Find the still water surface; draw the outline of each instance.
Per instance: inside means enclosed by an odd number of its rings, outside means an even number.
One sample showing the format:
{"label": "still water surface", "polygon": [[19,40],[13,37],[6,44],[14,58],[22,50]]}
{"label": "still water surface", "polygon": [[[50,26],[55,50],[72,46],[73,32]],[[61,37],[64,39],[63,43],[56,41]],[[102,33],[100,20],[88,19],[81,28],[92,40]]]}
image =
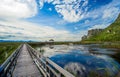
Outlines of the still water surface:
{"label": "still water surface", "polygon": [[56,45],[52,46],[45,46],[41,48],[40,47],[36,47],[36,49],[40,51],[40,49],[45,50],[41,53],[45,56],[48,57],[53,61],[65,69],[72,73],[77,77],[81,76],[82,77],[91,77],[95,75],[95,76],[99,75],[97,76],[104,77],[115,77],[118,73],[120,69],[120,65],[118,61],[111,57],[113,55],[114,55],[120,51],[120,50],[116,49],[112,49],[108,48],[110,49],[101,48],[97,45]]}

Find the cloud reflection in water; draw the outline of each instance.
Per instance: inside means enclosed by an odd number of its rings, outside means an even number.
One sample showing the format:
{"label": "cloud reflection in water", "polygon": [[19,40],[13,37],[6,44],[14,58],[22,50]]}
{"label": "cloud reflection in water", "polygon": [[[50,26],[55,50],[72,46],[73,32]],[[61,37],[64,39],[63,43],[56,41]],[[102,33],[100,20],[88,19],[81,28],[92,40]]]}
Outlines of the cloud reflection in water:
{"label": "cloud reflection in water", "polygon": [[[55,45],[53,49],[50,49],[48,46],[46,47],[41,48],[45,50],[45,51],[43,55],[48,57],[56,63],[62,67],[66,69],[70,72],[71,72],[77,76],[80,77],[78,76],[87,77],[84,75],[88,75],[91,71],[94,71],[98,73],[99,74],[103,75],[108,74],[109,76],[113,76],[117,74],[119,72],[120,68],[120,64],[108,55],[109,54],[114,54],[113,52],[115,51],[108,49],[108,50],[106,49],[96,48],[96,52],[99,51],[98,53],[101,51],[103,53],[98,54],[96,53],[90,53],[95,51],[90,51],[92,47],[83,45],[70,46],[66,45]],[[94,46],[93,48],[95,48]],[[105,51],[105,55],[104,53]]]}

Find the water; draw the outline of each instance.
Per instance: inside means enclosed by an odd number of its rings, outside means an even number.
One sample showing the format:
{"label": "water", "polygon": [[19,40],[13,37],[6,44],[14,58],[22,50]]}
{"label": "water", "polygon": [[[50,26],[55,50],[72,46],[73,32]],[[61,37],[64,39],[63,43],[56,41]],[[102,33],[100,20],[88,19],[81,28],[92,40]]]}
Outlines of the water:
{"label": "water", "polygon": [[113,58],[111,56],[116,54],[120,50],[114,49],[105,49],[101,48],[97,45],[72,45],[74,46],[70,45],[71,46],[67,45],[53,45],[55,46],[50,47],[52,46],[45,46],[41,48],[37,47],[38,50],[43,50],[44,48],[44,52],[42,52],[43,55],[50,58],[53,61],[62,67],[78,77],[80,76],[83,77],[101,77],[99,76],[104,77],[115,77],[118,73],[120,69],[120,65],[119,62],[118,62]]}

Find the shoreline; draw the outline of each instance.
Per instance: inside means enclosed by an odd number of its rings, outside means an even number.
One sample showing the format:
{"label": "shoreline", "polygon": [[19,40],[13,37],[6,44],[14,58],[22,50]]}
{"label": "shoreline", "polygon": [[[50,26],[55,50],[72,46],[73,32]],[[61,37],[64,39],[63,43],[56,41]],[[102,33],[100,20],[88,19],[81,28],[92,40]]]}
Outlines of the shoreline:
{"label": "shoreline", "polygon": [[105,42],[101,41],[81,41],[81,44],[100,44],[100,47],[107,48],[113,48],[120,49],[120,41],[111,42],[107,41],[109,42],[103,41]]}

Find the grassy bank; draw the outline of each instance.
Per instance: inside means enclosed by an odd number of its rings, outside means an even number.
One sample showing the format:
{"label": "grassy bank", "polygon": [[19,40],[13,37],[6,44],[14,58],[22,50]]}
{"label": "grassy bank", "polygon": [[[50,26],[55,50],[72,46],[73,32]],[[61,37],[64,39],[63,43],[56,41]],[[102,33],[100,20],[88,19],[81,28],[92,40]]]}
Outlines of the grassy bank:
{"label": "grassy bank", "polygon": [[115,48],[120,49],[120,45],[101,45],[101,47],[108,48]]}
{"label": "grassy bank", "polygon": [[81,41],[81,44],[100,44],[101,47],[108,48],[116,48],[120,49],[120,41],[116,41],[112,42],[111,40],[111,42],[107,41],[109,42],[101,41]]}
{"label": "grassy bank", "polygon": [[4,42],[0,43],[0,65],[9,57],[20,44],[21,43],[15,43],[7,42],[3,43]]}

